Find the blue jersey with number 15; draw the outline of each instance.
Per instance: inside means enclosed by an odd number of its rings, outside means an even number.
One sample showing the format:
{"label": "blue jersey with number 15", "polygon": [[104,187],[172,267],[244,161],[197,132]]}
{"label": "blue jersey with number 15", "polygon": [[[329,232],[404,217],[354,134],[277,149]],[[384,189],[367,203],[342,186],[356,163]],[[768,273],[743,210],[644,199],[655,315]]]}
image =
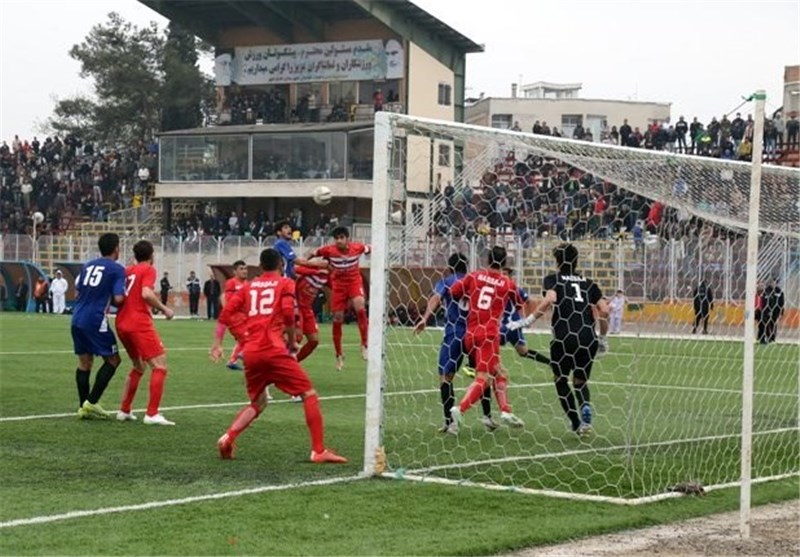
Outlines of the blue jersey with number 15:
{"label": "blue jersey with number 15", "polygon": [[125,295],[125,269],[115,261],[109,258],[101,257],[85,263],[75,283],[78,297],[73,309],[72,325],[81,329],[103,331],[107,329],[106,315],[111,299],[117,295]]}
{"label": "blue jersey with number 15", "polygon": [[441,303],[445,310],[445,323],[444,332],[446,336],[454,335],[459,336],[463,336],[466,330],[468,307],[466,300],[456,301],[451,297],[450,290],[453,284],[465,277],[461,274],[453,274],[444,278],[437,282],[434,288],[434,292],[441,297]]}

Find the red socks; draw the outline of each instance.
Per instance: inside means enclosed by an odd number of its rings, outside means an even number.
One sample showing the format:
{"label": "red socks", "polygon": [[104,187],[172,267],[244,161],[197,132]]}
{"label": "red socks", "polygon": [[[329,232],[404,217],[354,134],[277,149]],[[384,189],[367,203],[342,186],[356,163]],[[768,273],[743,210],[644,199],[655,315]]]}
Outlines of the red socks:
{"label": "red socks", "polygon": [[511,408],[508,402],[507,387],[508,381],[506,377],[499,375],[495,376],[494,389],[495,397],[501,412],[511,413]]}
{"label": "red socks", "polygon": [[298,363],[302,361],[310,355],[318,345],[318,341],[309,340],[301,347],[296,356]]}
{"label": "red socks", "polygon": [[149,397],[146,415],[151,416],[158,414],[161,400],[163,393],[163,388],[167,370],[163,368],[156,368],[152,370],[149,388]]}
{"label": "red socks", "polygon": [[459,408],[462,413],[466,412],[476,402],[481,399],[484,390],[486,386],[484,379],[480,378],[476,378],[467,390],[459,405]]}
{"label": "red socks", "polygon": [[333,340],[336,356],[339,356],[343,354],[342,347],[342,329],[343,323],[335,321],[334,320],[332,330]]}
{"label": "red socks", "polygon": [[323,418],[319,408],[318,397],[316,394],[311,396],[305,397],[303,401],[306,421],[310,433],[312,449],[315,452],[320,453],[325,450],[324,444],[323,423]]}
{"label": "red socks", "polygon": [[358,325],[361,341],[362,346],[367,346],[368,330],[368,315],[366,309],[362,309],[357,311],[357,319]]}
{"label": "red socks", "polygon": [[261,411],[259,407],[255,403],[251,403],[240,411],[237,415],[226,433],[233,442],[239,434],[243,431],[260,415]]}
{"label": "red socks", "polygon": [[136,394],[140,380],[143,374],[143,372],[137,369],[132,369],[129,373],[126,379],[123,391],[123,396],[120,408],[121,412],[130,413],[131,411],[132,404]]}

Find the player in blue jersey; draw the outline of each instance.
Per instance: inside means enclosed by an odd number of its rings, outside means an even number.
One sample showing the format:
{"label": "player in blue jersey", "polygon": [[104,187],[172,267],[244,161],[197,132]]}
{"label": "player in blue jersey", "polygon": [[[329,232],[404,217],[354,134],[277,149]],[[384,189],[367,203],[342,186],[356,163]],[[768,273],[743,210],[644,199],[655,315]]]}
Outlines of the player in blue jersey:
{"label": "player in blue jersey", "polygon": [[[119,236],[109,233],[101,236],[98,245],[101,256],[84,264],[75,284],[78,297],[73,310],[71,329],[75,353],[78,357],[78,365],[75,375],[79,399],[78,417],[82,419],[107,419],[108,415],[99,404],[99,400],[121,362],[114,333],[108,323],[107,313],[111,304],[118,306],[123,303],[125,291],[125,269],[117,262],[119,255]],[[94,385],[90,388],[90,377],[95,355],[103,357],[104,362],[96,375]]]}
{"label": "player in blue jersey", "polygon": [[[457,428],[452,425],[451,409],[455,402],[454,391],[452,382],[456,372],[462,364],[464,356],[468,356],[464,344],[467,326],[468,304],[467,300],[457,301],[453,300],[450,294],[451,286],[463,278],[468,273],[468,259],[462,253],[453,253],[448,260],[448,267],[443,278],[436,283],[433,294],[429,298],[425,312],[414,329],[417,334],[425,329],[428,321],[434,314],[441,304],[445,310],[445,319],[444,334],[439,353],[438,368],[441,399],[445,421],[439,432],[457,434]],[[489,400],[482,404],[484,412],[482,422],[487,429],[494,430],[499,426],[492,418]]]}
{"label": "player in blue jersey", "polygon": [[293,230],[289,222],[284,220],[276,223],[274,231],[276,236],[276,240],[272,247],[280,254],[284,262],[283,275],[289,278],[296,279],[294,268],[295,265],[302,265],[307,267],[318,268],[327,267],[327,262],[320,260],[311,261],[303,258],[298,258],[292,246],[293,238]]}

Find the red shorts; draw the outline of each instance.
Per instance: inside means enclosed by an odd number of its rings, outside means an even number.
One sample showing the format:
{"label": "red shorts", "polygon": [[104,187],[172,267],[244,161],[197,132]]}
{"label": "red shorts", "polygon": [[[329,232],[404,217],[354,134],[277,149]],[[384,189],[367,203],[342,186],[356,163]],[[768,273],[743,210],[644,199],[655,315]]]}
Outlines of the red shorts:
{"label": "red shorts", "polygon": [[358,282],[351,284],[346,284],[336,283],[333,288],[331,293],[330,308],[332,312],[346,311],[350,300],[357,297],[364,297],[365,295],[362,282]]}
{"label": "red shorts", "polygon": [[317,334],[319,330],[315,314],[312,308],[299,307],[300,324],[300,328],[302,331],[303,335]]}
{"label": "red shorts", "polygon": [[293,356],[285,352],[265,351],[246,351],[244,355],[246,388],[251,401],[256,401],[267,386],[273,384],[282,391],[292,396],[297,396],[314,388],[307,374]]}
{"label": "red shorts", "polygon": [[476,371],[483,372],[487,372],[493,375],[497,373],[500,369],[500,337],[490,338],[478,336],[471,333],[467,332],[465,339],[465,349],[474,361]]}
{"label": "red shorts", "polygon": [[163,344],[156,330],[152,327],[131,331],[117,330],[119,339],[124,346],[126,351],[131,359],[150,360],[165,353]]}

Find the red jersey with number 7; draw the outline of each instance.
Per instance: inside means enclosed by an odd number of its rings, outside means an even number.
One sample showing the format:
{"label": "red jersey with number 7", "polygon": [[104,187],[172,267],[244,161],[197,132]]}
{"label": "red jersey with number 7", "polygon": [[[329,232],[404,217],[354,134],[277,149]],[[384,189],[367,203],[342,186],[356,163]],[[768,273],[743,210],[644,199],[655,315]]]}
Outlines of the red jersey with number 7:
{"label": "red jersey with number 7", "polygon": [[141,262],[125,268],[125,301],[117,313],[116,326],[118,330],[133,331],[152,327],[152,316],[151,309],[142,296],[143,287],[148,286],[151,290],[155,290],[157,271],[149,262]]}
{"label": "red jersey with number 7", "polygon": [[363,283],[359,265],[361,254],[370,254],[370,246],[357,242],[349,242],[346,249],[342,251],[334,244],[329,244],[321,247],[313,252],[313,256],[321,257],[329,261],[331,270],[330,275],[331,284],[333,289],[338,289],[340,284],[344,288],[348,288],[353,285],[359,285]]}
{"label": "red jersey with number 7", "polygon": [[451,286],[450,293],[453,299],[467,298],[469,302],[469,311],[467,319],[467,331],[478,337],[487,338],[495,338],[500,336],[500,327],[507,302],[510,301],[519,308],[523,303],[519,295],[517,286],[514,281],[499,270],[493,269],[485,269],[471,272],[462,279]]}
{"label": "red jersey with number 7", "polygon": [[235,328],[242,332],[237,339],[244,343],[244,353],[267,351],[285,353],[287,349],[284,334],[286,327],[294,326],[295,318],[295,285],[293,280],[282,276],[276,270],[264,273],[230,296],[219,318],[221,322],[233,330]]}

